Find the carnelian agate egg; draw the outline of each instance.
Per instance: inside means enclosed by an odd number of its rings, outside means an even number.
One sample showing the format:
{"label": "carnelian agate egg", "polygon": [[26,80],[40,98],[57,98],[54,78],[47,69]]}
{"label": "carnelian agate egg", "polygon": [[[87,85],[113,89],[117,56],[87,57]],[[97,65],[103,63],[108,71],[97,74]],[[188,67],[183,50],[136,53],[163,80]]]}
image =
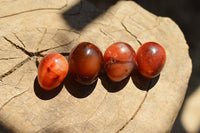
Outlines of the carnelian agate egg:
{"label": "carnelian agate egg", "polygon": [[47,90],[51,90],[59,86],[62,82],[66,76],[68,72],[68,63],[64,56],[60,55],[62,54],[55,53],[51,53],[51,54],[46,55],[41,61],[38,68],[38,80],[39,84],[43,89]]}
{"label": "carnelian agate egg", "polygon": [[137,54],[137,63],[139,72],[145,77],[148,78],[153,78],[157,76],[159,74],[163,67],[165,63],[166,59],[166,54],[164,49],[160,44],[153,42],[149,42],[145,43],[138,49]]}
{"label": "carnelian agate egg", "polygon": [[98,47],[91,43],[87,42],[82,42],[76,47],[72,50],[69,56],[69,67],[70,73],[76,81],[82,84],[89,85],[95,82],[96,81],[99,74],[103,65],[103,57],[101,52]]}
{"label": "carnelian agate egg", "polygon": [[127,77],[129,76],[133,69],[135,65],[136,61],[136,54],[134,50],[129,44],[122,42],[117,42],[108,47],[104,54],[104,67],[108,77],[113,81],[117,81],[115,82],[121,81]]}

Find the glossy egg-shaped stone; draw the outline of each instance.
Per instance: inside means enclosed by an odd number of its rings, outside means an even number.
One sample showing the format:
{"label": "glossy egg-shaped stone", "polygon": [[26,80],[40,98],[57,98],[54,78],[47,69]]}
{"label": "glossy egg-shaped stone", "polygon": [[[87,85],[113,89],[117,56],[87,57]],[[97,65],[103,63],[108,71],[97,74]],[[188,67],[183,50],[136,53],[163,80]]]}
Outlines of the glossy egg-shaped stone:
{"label": "glossy egg-shaped stone", "polygon": [[136,54],[133,48],[128,44],[124,42],[118,42],[113,44],[107,48],[104,54],[104,67],[108,77],[113,81],[117,81],[115,82],[121,81],[127,77],[129,76],[133,69],[135,65],[136,61]]}
{"label": "glossy egg-shaped stone", "polygon": [[138,49],[137,54],[137,63],[139,72],[145,77],[148,78],[153,78],[157,76],[158,76],[162,69],[165,63],[166,59],[166,53],[164,49],[160,44],[153,42],[149,42],[145,43]]}
{"label": "glossy egg-shaped stone", "polygon": [[62,83],[68,72],[68,63],[64,56],[60,54],[56,53],[52,53],[47,55],[40,61],[38,69],[38,82],[41,87],[42,88],[46,90],[51,90],[57,87]]}
{"label": "glossy egg-shaped stone", "polygon": [[82,84],[89,85],[95,82],[102,68],[103,62],[103,57],[101,52],[99,48],[93,44],[88,42],[82,42],[71,51],[69,57],[69,65],[70,73],[74,78],[76,81]]}

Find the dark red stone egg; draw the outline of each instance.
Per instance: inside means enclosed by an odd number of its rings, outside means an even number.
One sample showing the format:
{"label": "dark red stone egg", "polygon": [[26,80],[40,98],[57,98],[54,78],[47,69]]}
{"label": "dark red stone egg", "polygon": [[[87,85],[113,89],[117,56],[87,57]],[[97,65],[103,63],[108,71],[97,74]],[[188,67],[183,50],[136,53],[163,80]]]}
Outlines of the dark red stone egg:
{"label": "dark red stone egg", "polygon": [[71,51],[69,57],[69,67],[70,73],[74,78],[76,81],[82,84],[89,85],[95,82],[102,68],[103,61],[103,57],[101,52],[98,47],[91,43],[87,42],[82,42]]}

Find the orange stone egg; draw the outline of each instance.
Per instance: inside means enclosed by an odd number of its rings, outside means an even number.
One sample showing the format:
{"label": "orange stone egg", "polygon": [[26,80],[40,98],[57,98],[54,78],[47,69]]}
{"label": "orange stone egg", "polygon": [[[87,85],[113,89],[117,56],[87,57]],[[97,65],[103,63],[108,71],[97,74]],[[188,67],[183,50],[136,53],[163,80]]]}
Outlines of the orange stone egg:
{"label": "orange stone egg", "polygon": [[121,81],[127,77],[129,76],[133,69],[135,65],[136,61],[136,54],[133,48],[128,44],[124,42],[118,42],[113,44],[107,48],[104,54],[104,66],[107,76],[113,81],[117,81],[115,82]]}
{"label": "orange stone egg", "polygon": [[64,56],[60,54],[56,53],[53,53],[46,55],[41,61],[38,68],[38,80],[39,84],[43,89],[47,90],[51,90],[57,87],[62,83],[68,72],[68,63]]}

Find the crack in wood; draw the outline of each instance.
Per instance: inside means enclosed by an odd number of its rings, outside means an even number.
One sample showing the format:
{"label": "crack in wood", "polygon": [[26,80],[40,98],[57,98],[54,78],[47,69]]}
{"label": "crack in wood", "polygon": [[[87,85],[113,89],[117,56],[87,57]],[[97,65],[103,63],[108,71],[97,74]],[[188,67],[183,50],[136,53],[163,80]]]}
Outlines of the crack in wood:
{"label": "crack in wood", "polygon": [[46,35],[47,31],[47,28],[45,28],[44,33],[43,31],[42,36],[40,40],[37,45],[40,45],[43,40],[45,35]]}
{"label": "crack in wood", "polygon": [[141,103],[136,111],[130,119],[115,133],[118,133],[124,129],[129,123],[131,121],[132,121],[139,111],[143,104],[147,96],[148,92],[146,92],[144,97]]}
{"label": "crack in wood", "polygon": [[107,37],[108,37],[112,40],[113,44],[115,41],[116,40],[112,38],[111,35],[105,32],[101,29],[100,28],[100,32]]}
{"label": "crack in wood", "polygon": [[158,16],[157,15],[155,25],[149,28],[147,28],[141,32],[138,33],[137,36],[141,36],[140,35],[145,33],[146,32],[151,31],[160,26],[161,20],[160,22],[160,18],[163,18]]}
{"label": "crack in wood", "polygon": [[108,93],[109,92],[106,92],[102,100],[99,105],[98,105],[96,109],[92,114],[93,115],[90,115],[88,119],[82,122],[87,122],[87,123],[84,127],[84,133],[86,130],[87,126],[89,122],[95,114],[97,111],[101,106],[103,104],[106,97]]}
{"label": "crack in wood", "polygon": [[55,123],[61,119],[59,119],[57,120],[53,122],[52,122],[44,127],[41,128],[36,131],[35,133],[39,133],[43,131],[42,130],[48,129],[47,128]]}
{"label": "crack in wood", "polygon": [[106,92],[102,100],[99,105],[98,105],[96,109],[88,119],[87,121],[89,121],[91,118],[92,120],[92,118],[100,107],[104,102],[105,99],[108,93],[109,92]]}
{"label": "crack in wood", "polygon": [[6,58],[0,58],[0,60],[9,60],[18,59],[22,57],[8,57]]}
{"label": "crack in wood", "polygon": [[26,90],[14,96],[7,101],[0,107],[0,111],[8,104],[14,99],[22,95],[29,90]]}
{"label": "crack in wood", "polygon": [[65,8],[65,6],[66,8],[68,4],[66,2],[66,4],[59,8],[40,8],[29,10],[19,12],[7,15],[3,16],[0,16],[0,20],[2,18],[6,18],[19,15],[26,13],[28,13],[38,11],[43,11],[48,10],[46,11],[51,10],[61,10]]}
{"label": "crack in wood", "polygon": [[38,69],[39,66],[39,60],[37,56],[35,59],[35,64]]}
{"label": "crack in wood", "polygon": [[[74,41],[74,40],[71,41],[65,44],[50,48],[35,52],[30,52],[28,51],[24,48],[19,46],[15,43],[6,37],[4,35],[3,38],[17,49],[19,49],[24,53],[29,56],[29,57],[24,60],[16,65],[8,71],[5,73],[1,75],[0,76],[0,80],[1,82],[3,78],[9,75],[25,64],[27,61],[31,59],[31,57],[35,57],[37,58],[39,55],[39,57],[43,57],[46,55],[41,54],[46,51],[55,49],[61,47],[69,45],[70,43]],[[0,60],[4,60],[15,59],[10,57],[6,58],[1,58]],[[18,40],[25,46],[23,42],[20,38],[15,35]],[[67,53],[60,53],[66,56],[70,55],[69,54],[69,52],[65,52]],[[36,59],[35,63],[36,63],[36,66],[38,66],[38,59]],[[44,35],[45,34],[43,34],[42,39]]]}
{"label": "crack in wood", "polygon": [[[43,52],[44,52],[58,48],[66,46],[73,42],[74,40],[71,41],[65,44],[54,47],[46,49],[36,52],[35,53],[35,54],[39,54],[35,56],[41,55],[40,54]],[[68,53],[68,52],[67,51],[67,53]],[[44,56],[44,55],[43,54],[43,56]]]}
{"label": "crack in wood", "polygon": [[128,29],[123,22],[122,20],[121,24],[125,30],[127,32],[132,36],[133,36],[136,41],[141,45],[143,44],[138,40],[136,35],[135,35],[130,31]]}
{"label": "crack in wood", "polygon": [[[44,51],[38,51],[38,48],[37,49],[35,53],[36,58],[35,63],[38,68],[39,63],[37,55],[38,56],[43,57],[45,56],[41,53]],[[39,46],[42,42],[47,32],[47,28],[44,28],[44,32],[42,33],[42,37],[41,38],[37,44],[38,47],[39,47]],[[41,33],[41,32],[37,27],[36,29]]]}
{"label": "crack in wood", "polygon": [[24,72],[18,81],[15,86],[15,88],[19,88],[17,86],[20,84],[25,75],[25,74]]}
{"label": "crack in wood", "polygon": [[25,46],[25,45],[21,39],[15,34],[17,33],[14,33],[14,34],[17,39],[23,46],[24,48]]}
{"label": "crack in wood", "polygon": [[[52,40],[56,43],[61,46],[63,45],[67,45],[71,43],[76,40],[80,39],[81,33],[81,32],[71,29],[57,29],[57,31],[52,38]],[[59,31],[63,31],[70,32],[74,33],[78,35],[78,37],[76,37],[72,40],[64,44],[60,43],[55,39]]]}
{"label": "crack in wood", "polygon": [[22,66],[31,59],[29,58],[31,57],[27,57],[26,59],[16,65],[8,71],[5,73],[1,75],[0,76],[0,80],[1,82],[3,78],[9,75],[15,71]]}
{"label": "crack in wood", "polygon": [[4,39],[11,44],[17,48],[15,49],[19,49],[23,52],[30,57],[37,56],[44,57],[44,55],[42,54],[40,54],[49,50],[51,50],[65,46],[69,45],[70,43],[74,41],[74,40],[71,41],[65,44],[50,48],[35,52],[30,52],[25,49],[24,48],[19,46],[7,38],[8,37],[3,36]]}
{"label": "crack in wood", "polygon": [[[43,32],[38,28],[35,29],[40,32],[41,34],[42,32],[42,37],[41,38],[37,44],[38,48],[39,46],[42,42],[44,38],[44,36],[45,36],[47,32],[47,28],[44,28],[44,32]],[[35,58],[33,58],[36,66],[38,69],[39,64],[39,60],[38,56],[35,56]],[[37,47],[36,53],[40,53],[39,56],[43,57],[46,56],[42,54],[42,51],[38,51],[38,49]]]}
{"label": "crack in wood", "polygon": [[58,31],[62,31],[73,32],[79,35],[80,37],[81,32],[73,29],[63,29],[65,28],[61,29],[62,28],[56,30]]}
{"label": "crack in wood", "polygon": [[[23,52],[30,57],[34,56],[35,54],[32,52],[27,51],[27,50],[22,47],[19,46],[7,38],[8,37],[3,36],[4,39],[11,44],[17,49],[19,49]],[[20,40],[20,42],[21,42],[21,41]]]}
{"label": "crack in wood", "polygon": [[147,89],[144,97],[138,108],[129,120],[115,133],[117,133],[121,132],[135,117],[141,108],[145,101],[147,97],[148,93],[149,89],[150,90],[152,82],[152,78],[150,81]]}

